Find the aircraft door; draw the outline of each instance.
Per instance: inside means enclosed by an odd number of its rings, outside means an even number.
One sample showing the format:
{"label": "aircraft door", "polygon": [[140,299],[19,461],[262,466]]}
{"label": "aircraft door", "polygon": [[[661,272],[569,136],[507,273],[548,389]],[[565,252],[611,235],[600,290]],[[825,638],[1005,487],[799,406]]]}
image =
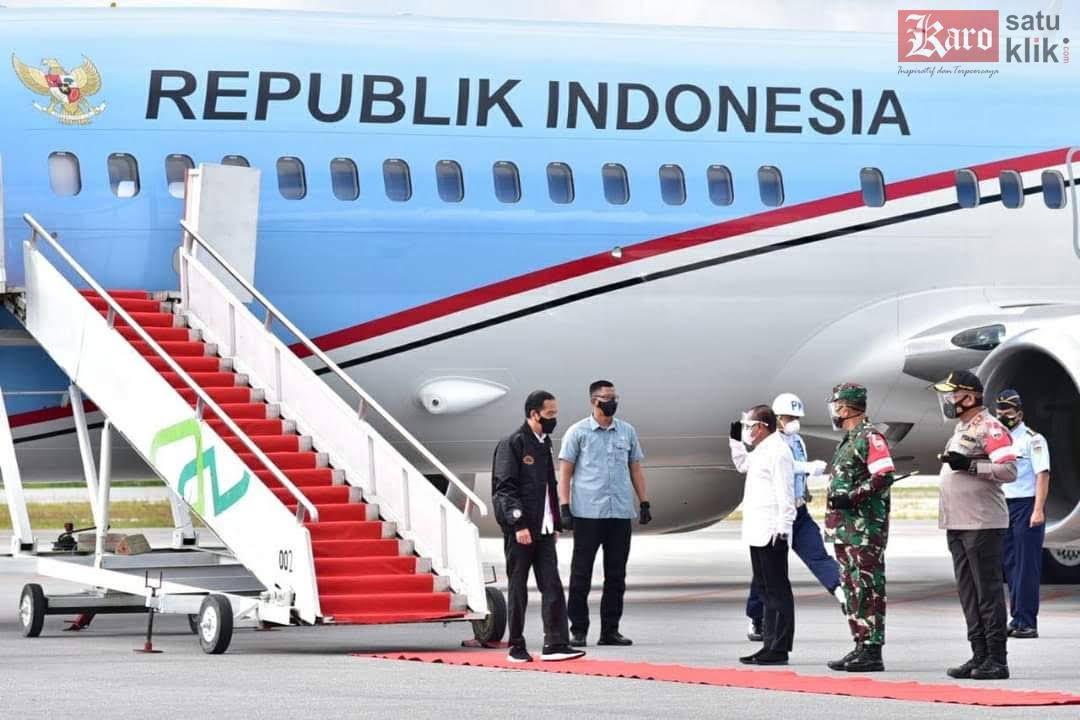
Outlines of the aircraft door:
{"label": "aircraft door", "polygon": [[3,168],[2,157],[0,157],[0,293],[6,292],[6,272],[5,251],[6,247],[5,240],[5,232],[4,193]]}
{"label": "aircraft door", "polygon": [[1071,206],[1072,230],[1072,236],[1074,251],[1078,258],[1080,258],[1080,207],[1078,207],[1077,176],[1079,169],[1078,164],[1080,157],[1080,147],[1071,147],[1067,153],[1066,160],[1066,167],[1068,184],[1069,202]]}

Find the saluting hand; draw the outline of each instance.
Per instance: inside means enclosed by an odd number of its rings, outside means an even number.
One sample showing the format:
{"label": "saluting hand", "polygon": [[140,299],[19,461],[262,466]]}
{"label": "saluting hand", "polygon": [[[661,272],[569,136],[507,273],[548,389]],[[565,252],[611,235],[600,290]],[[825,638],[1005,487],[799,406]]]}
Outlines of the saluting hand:
{"label": "saluting hand", "polygon": [[528,545],[532,543],[532,539],[530,531],[528,528],[525,528],[516,532],[516,539],[518,543],[524,545]]}

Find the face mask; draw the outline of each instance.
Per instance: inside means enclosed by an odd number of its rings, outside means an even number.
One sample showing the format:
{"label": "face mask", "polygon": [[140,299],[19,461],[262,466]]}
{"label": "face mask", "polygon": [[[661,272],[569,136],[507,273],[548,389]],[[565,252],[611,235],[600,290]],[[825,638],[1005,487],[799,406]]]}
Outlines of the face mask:
{"label": "face mask", "polygon": [[959,418],[962,413],[967,409],[959,402],[957,402],[955,393],[947,393],[943,394],[939,394],[939,403],[942,415],[947,420],[953,420]]}
{"label": "face mask", "polygon": [[1022,419],[1020,415],[1012,416],[1002,415],[997,418],[1005,425],[1007,429],[1012,430],[1016,428],[1021,423]]}
{"label": "face mask", "polygon": [[598,406],[603,414],[607,417],[611,417],[615,415],[618,405],[617,400],[611,399],[612,400],[599,401]]}
{"label": "face mask", "polygon": [[834,431],[839,431],[843,429],[843,419],[839,414],[840,406],[836,403],[830,403],[828,405],[831,423]]}
{"label": "face mask", "polygon": [[546,418],[540,415],[539,420],[543,434],[551,434],[557,426],[557,418]]}
{"label": "face mask", "polygon": [[752,438],[754,431],[757,426],[757,423],[752,424],[744,423],[742,427],[742,441],[748,448],[753,449],[755,443]]}
{"label": "face mask", "polygon": [[782,429],[783,433],[787,435],[794,435],[800,432],[801,427],[799,419],[794,419],[787,422]]}

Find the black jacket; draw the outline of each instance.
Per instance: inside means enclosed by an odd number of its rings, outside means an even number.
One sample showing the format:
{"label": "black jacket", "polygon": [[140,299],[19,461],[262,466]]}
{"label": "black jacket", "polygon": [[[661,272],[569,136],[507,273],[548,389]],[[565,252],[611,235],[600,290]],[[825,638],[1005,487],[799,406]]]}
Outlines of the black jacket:
{"label": "black jacket", "polygon": [[527,528],[536,536],[540,533],[544,515],[545,489],[551,505],[551,510],[555,531],[561,530],[554,462],[550,435],[541,443],[526,422],[520,428],[500,441],[494,453],[492,476],[492,488],[493,508],[496,520],[504,532],[514,532]]}

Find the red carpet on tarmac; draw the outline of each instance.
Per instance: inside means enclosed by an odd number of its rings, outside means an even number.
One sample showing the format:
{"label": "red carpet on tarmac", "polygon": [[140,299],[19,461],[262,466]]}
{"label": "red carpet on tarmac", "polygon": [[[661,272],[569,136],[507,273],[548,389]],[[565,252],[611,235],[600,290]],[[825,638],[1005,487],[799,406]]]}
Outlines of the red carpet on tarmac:
{"label": "red carpet on tarmac", "polygon": [[372,654],[356,653],[357,657],[413,661],[453,665],[659,681],[728,687],[847,696],[864,698],[947,703],[976,706],[1011,707],[1065,705],[1080,705],[1080,695],[1052,692],[1011,690],[992,687],[927,684],[878,680],[865,677],[800,675],[795,672],[697,667],[587,659],[559,662],[541,662],[538,658],[531,663],[515,664],[507,662],[504,652],[472,651],[451,651],[447,652],[409,652]]}

